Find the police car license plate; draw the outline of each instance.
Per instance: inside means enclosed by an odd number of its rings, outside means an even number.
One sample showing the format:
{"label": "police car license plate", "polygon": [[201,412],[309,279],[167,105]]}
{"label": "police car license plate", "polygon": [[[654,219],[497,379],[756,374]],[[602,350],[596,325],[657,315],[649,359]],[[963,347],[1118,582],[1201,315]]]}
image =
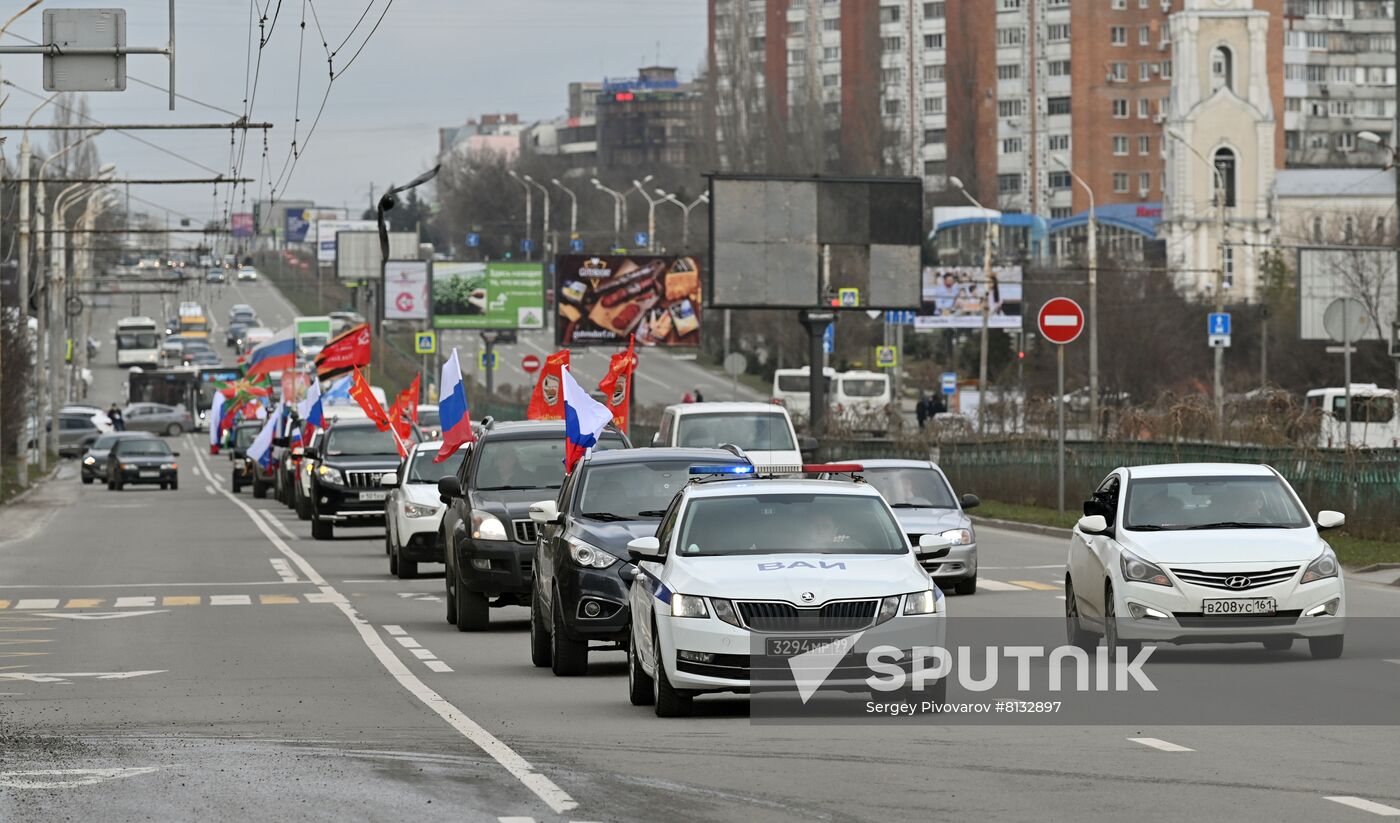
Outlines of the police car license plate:
{"label": "police car license plate", "polygon": [[360,492],[358,498],[362,502],[386,501],[387,497],[387,492],[383,491],[370,491],[368,492]]}
{"label": "police car license plate", "polygon": [[1272,598],[1249,598],[1245,599],[1208,599],[1203,601],[1203,614],[1207,616],[1232,615],[1272,615],[1276,613],[1276,600]]}
{"label": "police car license plate", "polygon": [[767,637],[766,642],[767,655],[778,657],[791,657],[822,649],[838,639],[833,637]]}
{"label": "police car license plate", "polygon": [[139,477],[144,478],[158,478],[160,474],[158,470],[141,470],[139,473]]}

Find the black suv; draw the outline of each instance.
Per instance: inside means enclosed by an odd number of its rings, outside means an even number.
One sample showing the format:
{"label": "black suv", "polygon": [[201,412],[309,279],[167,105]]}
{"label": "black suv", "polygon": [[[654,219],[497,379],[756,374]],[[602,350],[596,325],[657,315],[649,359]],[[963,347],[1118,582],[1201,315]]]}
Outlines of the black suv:
{"label": "black suv", "polygon": [[229,455],[231,463],[231,491],[236,494],[245,486],[252,486],[253,496],[260,499],[265,497],[273,476],[271,468],[265,469],[254,460],[247,456],[247,452],[265,425],[265,421],[252,420],[237,425],[234,430],[233,441],[233,448]]}
{"label": "black suv", "polygon": [[691,466],[726,466],[749,463],[736,453],[721,449],[643,448],[598,453],[581,463],[561,488],[557,500],[540,501],[529,512],[540,528],[536,551],[535,584],[531,614],[531,658],[535,666],[550,666],[559,677],[586,674],[590,640],[625,645],[630,632],[629,579],[623,572],[630,568],[627,543],[634,538],[655,535],[661,517],[688,481]]}
{"label": "black suv", "polygon": [[[544,497],[555,495],[562,485],[565,435],[563,421],[492,422],[487,418],[476,443],[458,473],[439,480],[439,492],[446,507],[440,528],[446,568],[447,620],[463,631],[483,630],[489,624],[489,606],[528,605],[532,586],[536,524],[529,517],[529,506]],[[598,451],[630,447],[625,435],[610,428],[599,437]]]}
{"label": "black suv", "polygon": [[315,460],[310,479],[310,504],[313,539],[328,540],[333,538],[336,524],[370,527],[383,526],[387,490],[381,483],[383,474],[396,472],[400,461],[393,433],[379,430],[370,420],[336,421],[314,447],[304,449],[304,459]]}

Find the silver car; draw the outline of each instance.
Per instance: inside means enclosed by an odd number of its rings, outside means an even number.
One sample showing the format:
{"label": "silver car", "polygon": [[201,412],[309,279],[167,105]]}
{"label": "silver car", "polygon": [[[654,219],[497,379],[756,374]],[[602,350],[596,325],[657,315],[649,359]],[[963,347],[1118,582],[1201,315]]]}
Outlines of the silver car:
{"label": "silver car", "polygon": [[177,436],[185,432],[195,430],[194,422],[190,413],[184,407],[153,403],[138,403],[127,406],[123,411],[125,430],[149,432],[173,436]]}
{"label": "silver car", "polygon": [[932,461],[895,459],[852,460],[864,467],[862,475],[869,484],[878,490],[892,508],[914,546],[922,534],[936,534],[948,539],[952,545],[941,552],[920,555],[920,564],[942,588],[951,588],[959,595],[975,594],[977,586],[977,551],[974,527],[966,511],[980,505],[979,497],[971,494],[956,495],[943,471]]}

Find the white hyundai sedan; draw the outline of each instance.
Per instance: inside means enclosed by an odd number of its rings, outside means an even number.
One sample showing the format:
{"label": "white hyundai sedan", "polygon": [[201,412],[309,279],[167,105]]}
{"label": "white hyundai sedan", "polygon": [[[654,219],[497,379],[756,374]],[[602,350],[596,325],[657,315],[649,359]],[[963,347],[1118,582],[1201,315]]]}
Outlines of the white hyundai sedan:
{"label": "white hyundai sedan", "polygon": [[[707,692],[750,692],[753,642],[764,642],[767,656],[787,657],[805,652],[803,636],[853,637],[877,626],[908,631],[925,646],[943,643],[945,599],[926,572],[892,510],[874,487],[862,481],[747,477],[752,465],[725,467],[695,467],[691,471],[696,477],[676,495],[653,537],[640,537],[629,542],[629,553],[638,566],[628,594],[633,617],[629,655],[629,696],[634,705],[654,704],[658,717],[687,715],[693,696]],[[938,552],[951,545],[946,538],[927,533],[920,538],[920,552]],[[803,466],[804,473],[859,471],[856,465]],[[841,690],[865,682],[834,677],[824,682]],[[930,700],[944,700],[946,680],[929,687]]]}
{"label": "white hyundai sedan", "polygon": [[401,579],[417,577],[419,562],[444,563],[439,532],[444,509],[436,484],[442,478],[456,473],[469,450],[464,447],[441,463],[433,462],[442,446],[441,441],[430,441],[414,446],[394,477],[386,501],[386,529],[385,548],[389,558],[389,572]]}
{"label": "white hyundai sedan", "polygon": [[1269,650],[1287,650],[1297,638],[1307,639],[1314,658],[1336,658],[1342,654],[1345,621],[1343,577],[1336,555],[1318,532],[1343,525],[1343,514],[1321,510],[1314,521],[1289,484],[1272,467],[1240,464],[1174,464],[1117,469],[1104,480],[1085,505],[1070,542],[1065,583],[1067,631],[1071,643],[1088,649],[1104,635],[1112,658],[1124,653],[1131,659],[1143,641],[1178,644],[1260,642]]}

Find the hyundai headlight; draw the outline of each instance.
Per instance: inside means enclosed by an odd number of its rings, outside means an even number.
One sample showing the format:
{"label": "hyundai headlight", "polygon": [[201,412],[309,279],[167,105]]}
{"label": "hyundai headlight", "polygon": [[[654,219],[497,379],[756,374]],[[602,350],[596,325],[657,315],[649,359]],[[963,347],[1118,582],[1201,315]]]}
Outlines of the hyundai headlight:
{"label": "hyundai headlight", "polygon": [[937,611],[937,598],[935,592],[931,589],[905,595],[904,615],[923,615],[932,614]]}
{"label": "hyundai headlight", "polygon": [[472,528],[472,535],[474,539],[503,541],[508,539],[506,531],[500,519],[488,513],[480,511],[473,511],[471,518]]}
{"label": "hyundai headlight", "polygon": [[1331,577],[1337,577],[1339,565],[1333,552],[1328,548],[1308,565],[1301,579],[1300,583],[1307,583]]}
{"label": "hyundai headlight", "polygon": [[1128,551],[1124,550],[1121,557],[1121,568],[1124,579],[1128,581],[1145,583],[1168,587],[1172,586],[1170,579],[1160,567]]}
{"label": "hyundai headlight", "polygon": [[421,518],[430,517],[436,514],[439,509],[435,506],[406,502],[403,507],[404,515],[408,518]]}
{"label": "hyundai headlight", "polygon": [[576,564],[586,568],[603,569],[614,564],[618,560],[615,556],[585,543],[577,542],[569,542],[571,556]]}
{"label": "hyundai headlight", "polygon": [[971,529],[960,528],[942,532],[939,536],[949,541],[953,546],[969,544],[973,541]]}
{"label": "hyundai headlight", "polygon": [[680,618],[708,618],[709,614],[703,597],[683,594],[673,594],[670,603],[672,616]]}
{"label": "hyundai headlight", "polygon": [[341,485],[345,484],[344,476],[340,469],[324,465],[320,465],[315,469],[321,478],[329,482]]}

